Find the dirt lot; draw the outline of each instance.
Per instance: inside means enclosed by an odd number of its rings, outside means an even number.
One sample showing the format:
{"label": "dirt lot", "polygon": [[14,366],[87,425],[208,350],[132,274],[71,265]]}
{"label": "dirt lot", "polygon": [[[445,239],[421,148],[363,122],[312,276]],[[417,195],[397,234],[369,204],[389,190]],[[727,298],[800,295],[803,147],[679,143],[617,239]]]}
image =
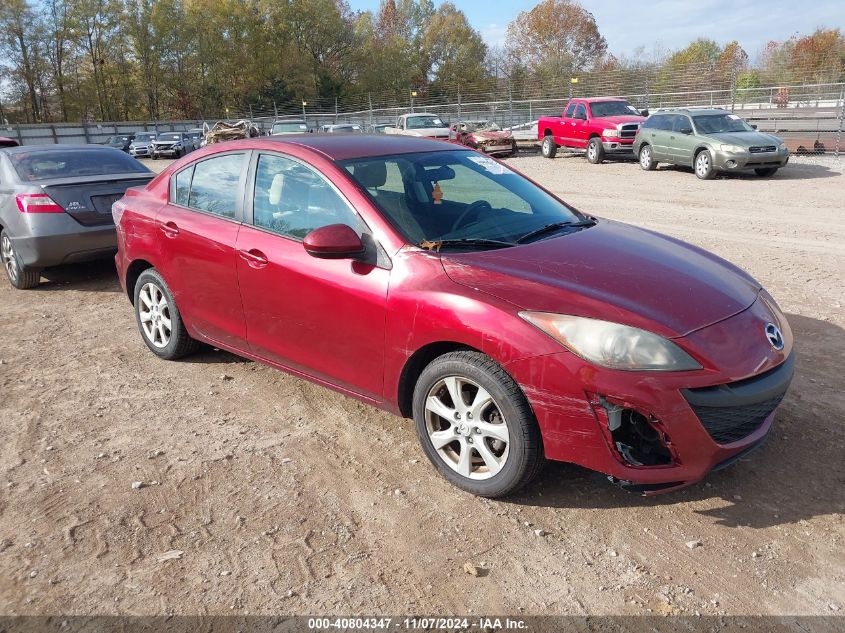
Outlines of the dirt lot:
{"label": "dirt lot", "polygon": [[[629,163],[588,164],[578,156],[549,161],[529,154],[510,161],[585,211],[660,230],[700,245],[743,266],[768,287],[788,313],[797,338],[798,373],[767,446],[752,457],[684,492],[648,499],[624,492],[573,466],[550,465],[536,484],[516,498],[494,502],[471,497],[450,486],[427,464],[410,423],[267,367],[212,350],[175,364],[157,360],[142,344],[128,303],[108,262],[51,271],[38,291],[16,292],[0,281],[0,610],[5,614],[348,614],[352,613],[523,614],[845,614],[845,371],[845,313],[845,163],[792,164],[769,181],[750,176],[700,182],[688,171],[667,168],[650,174]],[[467,560],[485,569],[478,578],[462,571]]]}

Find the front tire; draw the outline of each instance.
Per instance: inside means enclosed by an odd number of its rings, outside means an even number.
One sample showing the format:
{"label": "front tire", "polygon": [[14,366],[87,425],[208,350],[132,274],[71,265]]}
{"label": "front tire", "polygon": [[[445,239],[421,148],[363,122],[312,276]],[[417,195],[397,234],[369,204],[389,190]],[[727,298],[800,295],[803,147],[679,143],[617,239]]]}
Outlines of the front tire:
{"label": "front tire", "polygon": [[36,287],[40,281],[40,270],[24,269],[21,264],[19,258],[15,252],[8,232],[5,229],[0,232],[0,262],[3,266],[10,284],[15,288],[23,290]]}
{"label": "front tire", "polygon": [[716,171],[713,165],[712,159],[709,151],[707,149],[700,151],[695,160],[695,173],[698,178],[704,180],[709,180],[715,178],[716,174]]}
{"label": "front tire", "polygon": [[648,171],[652,171],[656,169],[657,163],[654,159],[652,149],[649,145],[643,144],[640,149],[639,156],[639,162],[642,169]]}
{"label": "front tire", "polygon": [[139,276],[134,289],[134,304],[137,324],[143,340],[150,350],[159,357],[168,360],[175,360],[195,352],[200,346],[199,342],[190,337],[169,288],[157,270],[151,268],[146,270]]}
{"label": "front tire", "polygon": [[769,168],[758,168],[754,170],[757,175],[761,177],[771,177],[777,172],[779,168],[775,167]]}
{"label": "front tire", "polygon": [[595,164],[600,164],[603,162],[605,155],[604,149],[600,139],[596,137],[592,137],[589,141],[587,148],[587,158],[590,163]]}
{"label": "front tire", "polygon": [[544,463],[541,435],[534,416],[524,395],[514,380],[488,356],[476,351],[459,351],[443,355],[431,362],[424,370],[416,383],[413,398],[413,413],[418,435],[426,456],[444,477],[458,487],[475,495],[492,498],[511,494],[531,481],[540,471]]}
{"label": "front tire", "polygon": [[553,159],[556,155],[558,147],[554,140],[553,136],[549,135],[546,135],[543,140],[541,148],[542,155],[546,158]]}

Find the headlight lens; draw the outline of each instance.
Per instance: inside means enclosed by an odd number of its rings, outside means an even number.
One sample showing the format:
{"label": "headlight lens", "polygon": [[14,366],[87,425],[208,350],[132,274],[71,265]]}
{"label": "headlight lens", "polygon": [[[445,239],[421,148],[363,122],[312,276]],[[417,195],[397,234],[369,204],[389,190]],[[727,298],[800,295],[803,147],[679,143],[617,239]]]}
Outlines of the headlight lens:
{"label": "headlight lens", "polygon": [[619,131],[616,129],[604,129],[602,133],[603,136],[606,137],[610,138],[614,138],[619,136]]}
{"label": "headlight lens", "polygon": [[577,355],[592,363],[612,369],[629,370],[685,371],[701,369],[701,365],[675,344],[664,338],[644,330],[620,324],[596,319],[542,312],[520,312],[521,317],[562,344]]}
{"label": "headlight lens", "polygon": [[721,151],[725,152],[734,153],[742,153],[746,152],[746,148],[737,145],[722,144],[720,147]]}
{"label": "headlight lens", "polygon": [[785,143],[780,143],[780,145],[778,147],[779,151],[788,151],[788,149]]}

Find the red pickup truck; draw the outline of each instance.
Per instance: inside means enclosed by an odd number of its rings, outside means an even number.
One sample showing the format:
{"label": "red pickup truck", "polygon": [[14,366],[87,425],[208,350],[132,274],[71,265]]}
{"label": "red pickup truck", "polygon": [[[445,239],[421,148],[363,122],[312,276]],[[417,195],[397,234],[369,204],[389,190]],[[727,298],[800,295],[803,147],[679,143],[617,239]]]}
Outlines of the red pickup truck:
{"label": "red pickup truck", "polygon": [[648,112],[638,110],[627,101],[619,98],[577,98],[569,101],[561,117],[541,117],[538,122],[538,140],[542,140],[542,155],[553,159],[559,146],[586,150],[587,159],[592,163],[597,164],[602,162],[608,153],[631,154],[636,134],[640,126],[646,119]]}

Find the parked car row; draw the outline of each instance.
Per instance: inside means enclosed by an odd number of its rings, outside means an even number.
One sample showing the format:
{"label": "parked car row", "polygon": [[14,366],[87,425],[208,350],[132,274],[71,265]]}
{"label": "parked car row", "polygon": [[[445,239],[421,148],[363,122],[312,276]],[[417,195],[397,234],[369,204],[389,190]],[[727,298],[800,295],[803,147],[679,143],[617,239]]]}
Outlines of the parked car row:
{"label": "parked car row", "polygon": [[161,359],[177,360],[207,344],[276,367],[415,421],[423,452],[444,478],[470,493],[494,498],[514,492],[536,477],[546,459],[572,462],[605,474],[613,482],[648,495],[679,489],[747,455],[764,442],[794,373],[793,337],[784,314],[758,281],[724,260],[678,240],[583,213],[507,165],[466,146],[400,135],[313,134],[292,139],[256,137],[211,144],[173,163],[156,176],[120,150],[98,146],[0,149],[0,181],[12,187],[0,193],[0,259],[13,286],[26,289],[38,283],[39,267],[114,253],[119,277],[145,345]]}
{"label": "parked car row", "polygon": [[639,111],[624,99],[612,98],[571,99],[560,117],[541,117],[538,122],[538,138],[543,156],[554,159],[559,147],[583,149],[589,162],[598,164],[610,155],[635,156],[643,170],[653,171],[661,163],[691,167],[700,179],[712,179],[720,172],[734,172],[750,170],[763,177],[772,176],[789,161],[789,151],[781,138],[758,131],[735,114],[720,108],[672,108],[662,109],[650,115],[648,111]]}

